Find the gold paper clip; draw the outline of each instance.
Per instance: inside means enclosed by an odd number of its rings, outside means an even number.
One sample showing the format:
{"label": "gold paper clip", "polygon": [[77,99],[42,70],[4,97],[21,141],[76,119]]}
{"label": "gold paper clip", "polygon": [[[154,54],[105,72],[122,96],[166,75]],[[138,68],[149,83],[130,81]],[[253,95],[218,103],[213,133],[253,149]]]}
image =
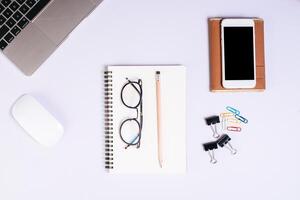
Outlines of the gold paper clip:
{"label": "gold paper clip", "polygon": [[240,122],[238,119],[234,118],[230,118],[226,120],[228,121],[227,122],[231,123],[235,123],[239,124]]}
{"label": "gold paper clip", "polygon": [[228,126],[227,129],[229,131],[241,132],[241,127],[232,126]]}
{"label": "gold paper clip", "polygon": [[226,113],[221,113],[220,116],[221,118],[225,118],[234,117],[234,114],[229,112],[224,112]]}

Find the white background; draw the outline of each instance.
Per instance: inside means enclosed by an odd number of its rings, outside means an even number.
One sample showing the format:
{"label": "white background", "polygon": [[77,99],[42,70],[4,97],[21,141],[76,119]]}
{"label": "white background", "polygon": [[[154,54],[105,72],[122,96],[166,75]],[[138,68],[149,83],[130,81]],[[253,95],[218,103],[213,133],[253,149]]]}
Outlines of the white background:
{"label": "white background", "polygon": [[[250,1],[232,0],[201,1],[197,0],[106,0],[74,31],[68,39],[32,77],[25,77],[2,54],[0,61],[0,112],[0,200],[7,200],[55,200],[146,199],[249,199],[296,200],[300,199],[299,187],[300,183],[300,135],[299,131],[300,117],[300,78],[300,0],[254,0]],[[102,70],[106,64],[182,64],[187,66],[187,171],[186,176],[120,175],[114,176],[103,171],[103,119]],[[207,18],[214,16],[256,16],[265,19],[265,39],[267,90],[262,93],[209,93],[209,67]],[[63,140],[54,148],[46,149],[38,145],[21,130],[12,119],[9,113],[12,103],[23,93],[31,93],[54,114],[64,126],[66,131]],[[212,140],[210,129],[204,123],[204,116],[221,113],[228,104],[240,109],[250,121],[241,134],[231,134],[233,146],[238,149],[238,154],[232,157],[226,149],[217,150],[216,155],[219,163],[211,166],[207,153],[202,150],[202,143]]]}

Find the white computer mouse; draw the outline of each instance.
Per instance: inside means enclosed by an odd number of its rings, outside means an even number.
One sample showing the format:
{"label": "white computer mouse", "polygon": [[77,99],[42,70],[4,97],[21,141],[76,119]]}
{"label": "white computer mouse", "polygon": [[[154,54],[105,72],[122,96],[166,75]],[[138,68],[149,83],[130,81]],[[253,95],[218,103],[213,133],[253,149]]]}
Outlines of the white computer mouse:
{"label": "white computer mouse", "polygon": [[41,145],[49,147],[54,145],[60,140],[63,135],[64,131],[63,127],[39,102],[33,97],[27,94],[25,94],[18,99],[13,106],[11,110],[12,116],[23,129],[36,141]]}

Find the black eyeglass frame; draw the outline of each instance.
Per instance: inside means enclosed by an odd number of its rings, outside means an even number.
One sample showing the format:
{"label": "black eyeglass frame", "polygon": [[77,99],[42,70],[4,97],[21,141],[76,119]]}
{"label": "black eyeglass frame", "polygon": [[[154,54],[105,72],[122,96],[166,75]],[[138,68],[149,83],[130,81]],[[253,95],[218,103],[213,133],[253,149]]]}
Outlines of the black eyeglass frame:
{"label": "black eyeglass frame", "polygon": [[[124,148],[126,149],[131,146],[135,146],[135,144],[137,148],[139,148],[141,143],[141,136],[143,124],[143,96],[142,81],[143,80],[139,79],[136,81],[132,81],[127,78],[126,79],[128,82],[122,87],[121,92],[121,100],[123,104],[124,105],[128,108],[133,109],[135,109],[137,113],[137,116],[134,118],[130,118],[126,119],[122,122],[120,126],[119,133],[121,139],[127,146]],[[139,127],[139,131],[137,137],[130,143],[123,138],[122,133],[122,128],[125,123],[130,121],[134,121],[138,126]],[[138,92],[139,96],[139,100],[137,104],[138,105],[133,106],[127,105],[124,100],[123,93],[124,89],[128,86],[131,86],[130,85]],[[137,84],[139,88],[137,88],[135,84]]]}

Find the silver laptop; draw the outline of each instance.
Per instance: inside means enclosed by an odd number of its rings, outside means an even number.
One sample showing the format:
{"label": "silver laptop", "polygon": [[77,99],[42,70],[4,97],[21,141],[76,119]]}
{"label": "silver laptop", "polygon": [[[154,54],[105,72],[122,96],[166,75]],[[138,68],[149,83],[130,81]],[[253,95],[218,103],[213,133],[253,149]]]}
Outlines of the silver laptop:
{"label": "silver laptop", "polygon": [[5,55],[26,75],[31,76],[39,67],[55,50],[64,40],[72,30],[102,2],[102,0],[0,0],[0,48]]}

